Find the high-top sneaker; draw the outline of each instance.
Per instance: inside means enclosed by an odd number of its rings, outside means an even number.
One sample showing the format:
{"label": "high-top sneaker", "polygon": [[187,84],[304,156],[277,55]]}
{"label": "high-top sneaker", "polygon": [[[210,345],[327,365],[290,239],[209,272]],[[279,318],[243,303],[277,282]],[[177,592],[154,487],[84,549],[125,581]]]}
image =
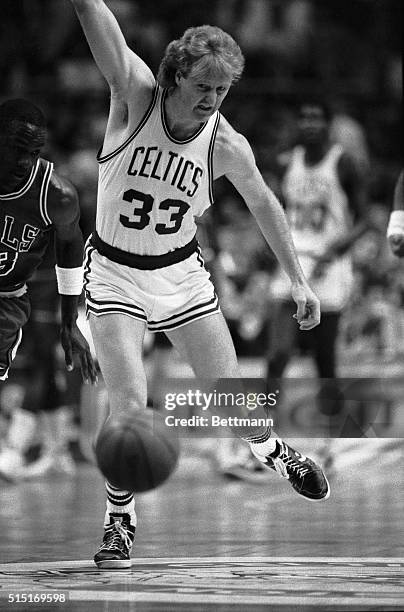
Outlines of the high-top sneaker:
{"label": "high-top sneaker", "polygon": [[135,527],[130,524],[130,518],[129,514],[110,513],[110,524],[105,527],[103,541],[94,558],[96,565],[101,569],[114,569],[131,568],[130,554],[134,539],[135,531]]}
{"label": "high-top sneaker", "polygon": [[252,448],[253,454],[263,463],[268,467],[274,470],[282,477],[288,479],[293,488],[301,495],[313,501],[320,501],[328,499],[330,492],[330,487],[326,477],[321,468],[311,459],[296,451],[282,440],[278,438],[276,441],[276,448],[274,452],[265,457],[260,455]]}

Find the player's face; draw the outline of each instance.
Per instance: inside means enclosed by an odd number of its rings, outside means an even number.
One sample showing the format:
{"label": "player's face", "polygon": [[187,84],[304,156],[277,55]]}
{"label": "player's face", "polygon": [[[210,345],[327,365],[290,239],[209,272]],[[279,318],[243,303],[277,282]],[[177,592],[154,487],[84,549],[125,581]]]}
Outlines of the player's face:
{"label": "player's face", "polygon": [[19,121],[12,121],[6,129],[0,136],[0,185],[3,192],[15,189],[24,184],[38,158],[46,140],[46,130],[28,123]]}
{"label": "player's face", "polygon": [[328,123],[321,106],[311,105],[306,105],[301,107],[298,119],[298,126],[303,144],[313,144],[322,143],[327,138],[328,130]]}
{"label": "player's face", "polygon": [[177,82],[182,101],[192,118],[198,121],[207,121],[211,115],[219,109],[231,86],[231,77],[227,78],[222,76],[207,75],[201,76],[193,76],[192,72],[186,77],[180,77]]}

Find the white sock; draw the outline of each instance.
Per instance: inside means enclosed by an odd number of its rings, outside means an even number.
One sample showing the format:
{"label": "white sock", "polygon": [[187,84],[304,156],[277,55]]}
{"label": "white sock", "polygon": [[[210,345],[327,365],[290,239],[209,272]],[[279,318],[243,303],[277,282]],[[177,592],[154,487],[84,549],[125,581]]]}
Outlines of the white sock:
{"label": "white sock", "polygon": [[247,441],[254,453],[263,457],[266,457],[275,451],[276,447],[276,443],[279,438],[277,434],[272,430],[265,435],[262,435],[253,439],[248,439]]}
{"label": "white sock", "polygon": [[107,499],[106,506],[106,510],[104,522],[105,527],[110,523],[110,513],[125,514],[130,514],[130,521],[132,526],[136,527],[137,521],[135,506],[134,496],[133,492],[121,490],[114,487],[108,482],[106,482]]}

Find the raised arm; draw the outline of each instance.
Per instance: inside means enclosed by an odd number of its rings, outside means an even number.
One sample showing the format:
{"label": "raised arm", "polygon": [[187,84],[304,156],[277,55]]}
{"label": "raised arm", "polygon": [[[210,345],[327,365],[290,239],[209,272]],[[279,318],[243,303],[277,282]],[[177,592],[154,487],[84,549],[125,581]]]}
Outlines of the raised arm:
{"label": "raised arm", "polygon": [[256,220],[267,242],[275,254],[291,281],[291,288],[292,296],[297,305],[297,312],[295,316],[301,329],[310,329],[320,323],[320,308],[318,299],[309,287],[298,260],[290,231],[283,208],[275,195],[265,182],[256,165],[252,150],[247,140],[242,136],[234,131],[229,125],[225,125],[217,141],[217,151],[214,159],[218,172],[217,176],[225,175],[232,183],[243,198]]}
{"label": "raised arm", "polygon": [[78,197],[76,191],[68,180],[60,178],[54,173],[49,187],[48,204],[48,214],[55,229],[56,270],[58,283],[58,290],[61,297],[61,341],[65,354],[65,360],[68,371],[74,368],[73,359],[74,354],[78,355],[83,378],[86,382],[89,378],[93,384],[97,379],[96,368],[92,358],[89,346],[76,324],[78,313],[78,301],[82,292],[83,276],[82,268],[83,254],[83,239],[79,224],[80,215]]}
{"label": "raised arm", "polygon": [[134,88],[139,87],[143,84],[150,87],[154,85],[154,78],[151,71],[142,59],[129,48],[117,21],[111,10],[107,7],[103,0],[70,0],[74,7],[97,65],[107,81],[113,94],[118,93],[125,97]]}

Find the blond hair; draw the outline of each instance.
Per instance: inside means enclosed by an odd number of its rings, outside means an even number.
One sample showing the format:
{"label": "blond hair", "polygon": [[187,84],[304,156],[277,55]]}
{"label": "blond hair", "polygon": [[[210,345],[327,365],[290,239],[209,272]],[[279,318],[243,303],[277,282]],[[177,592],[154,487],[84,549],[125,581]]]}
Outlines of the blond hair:
{"label": "blond hair", "polygon": [[241,77],[245,61],[241,49],[231,36],[218,27],[207,25],[188,28],[180,39],[172,41],[167,47],[158,71],[157,80],[162,87],[175,86],[175,76],[178,70],[186,78],[192,70],[193,74],[202,77],[212,74],[231,79],[232,84]]}

